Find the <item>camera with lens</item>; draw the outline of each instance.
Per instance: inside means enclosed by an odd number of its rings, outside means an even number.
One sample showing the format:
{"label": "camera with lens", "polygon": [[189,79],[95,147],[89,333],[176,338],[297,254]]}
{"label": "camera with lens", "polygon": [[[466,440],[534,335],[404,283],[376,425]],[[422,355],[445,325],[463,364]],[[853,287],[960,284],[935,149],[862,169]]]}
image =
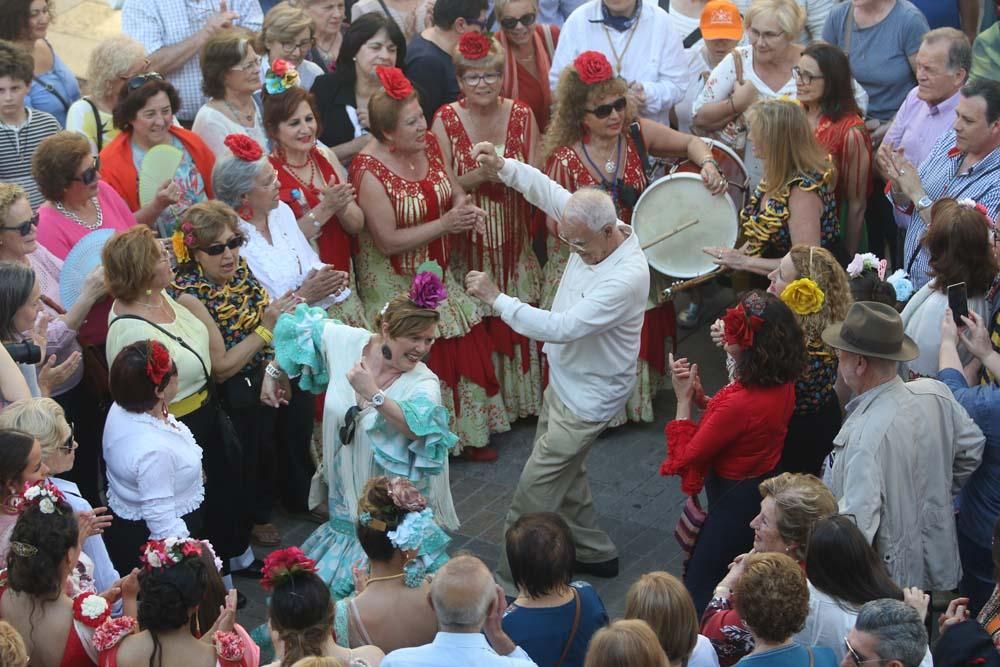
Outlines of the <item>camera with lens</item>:
{"label": "camera with lens", "polygon": [[15,362],[21,364],[38,364],[41,360],[41,350],[39,346],[31,342],[25,341],[16,343],[4,343],[5,349]]}

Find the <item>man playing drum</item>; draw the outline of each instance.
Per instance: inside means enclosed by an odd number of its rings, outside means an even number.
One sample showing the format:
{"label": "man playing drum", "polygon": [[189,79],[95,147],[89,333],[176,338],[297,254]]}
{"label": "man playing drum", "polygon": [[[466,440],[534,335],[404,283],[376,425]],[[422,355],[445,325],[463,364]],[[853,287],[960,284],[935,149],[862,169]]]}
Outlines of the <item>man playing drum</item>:
{"label": "man playing drum", "polygon": [[[528,201],[558,221],[559,239],[573,249],[550,311],[538,309],[502,293],[485,273],[473,271],[466,278],[467,292],[492,307],[508,326],[522,335],[544,342],[550,370],[532,453],[526,463],[506,519],[505,531],[525,512],[558,511],[571,527],[578,560],[574,571],[612,578],[618,574],[617,549],[607,534],[599,528],[586,475],[585,457],[599,435],[623,408],[634,388],[641,333],[650,280],[648,262],[632,229],[618,220],[614,205],[607,193],[589,187],[571,194],[530,165],[498,157],[492,145],[484,142],[473,148],[479,164],[492,176],[522,193]],[[502,554],[498,576],[508,593],[515,593],[506,557]]]}

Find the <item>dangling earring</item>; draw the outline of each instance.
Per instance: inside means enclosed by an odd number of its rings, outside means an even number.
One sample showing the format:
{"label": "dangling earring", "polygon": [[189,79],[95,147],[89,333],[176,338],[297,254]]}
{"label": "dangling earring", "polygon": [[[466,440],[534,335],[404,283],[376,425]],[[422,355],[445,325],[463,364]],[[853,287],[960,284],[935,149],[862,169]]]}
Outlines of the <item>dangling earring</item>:
{"label": "dangling earring", "polygon": [[381,351],[383,358],[387,360],[391,360],[393,355],[391,350],[387,344],[383,344],[381,347]]}
{"label": "dangling earring", "polygon": [[587,127],[581,122],[581,144],[588,144],[590,140],[590,133]]}
{"label": "dangling earring", "polygon": [[240,206],[236,211],[240,218],[248,222],[252,220],[254,213],[253,209],[248,202],[243,202]]}
{"label": "dangling earring", "polygon": [[166,402],[161,400],[161,414],[166,421],[169,415],[169,410],[168,406]]}
{"label": "dangling earring", "polygon": [[395,145],[394,142],[389,142],[388,145],[388,149],[390,153],[395,153],[397,150]]}
{"label": "dangling earring", "polygon": [[467,100],[465,96],[461,95],[458,100],[458,102],[461,108],[467,108]]}

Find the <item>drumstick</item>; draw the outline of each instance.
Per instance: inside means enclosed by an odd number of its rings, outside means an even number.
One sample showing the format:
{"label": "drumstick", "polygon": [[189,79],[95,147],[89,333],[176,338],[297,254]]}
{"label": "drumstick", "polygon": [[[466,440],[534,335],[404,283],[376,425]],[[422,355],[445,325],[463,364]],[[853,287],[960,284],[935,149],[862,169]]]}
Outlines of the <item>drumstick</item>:
{"label": "drumstick", "polygon": [[641,249],[644,250],[673,236],[699,223],[699,219],[695,219],[682,224],[675,228],[660,235],[641,245]]}

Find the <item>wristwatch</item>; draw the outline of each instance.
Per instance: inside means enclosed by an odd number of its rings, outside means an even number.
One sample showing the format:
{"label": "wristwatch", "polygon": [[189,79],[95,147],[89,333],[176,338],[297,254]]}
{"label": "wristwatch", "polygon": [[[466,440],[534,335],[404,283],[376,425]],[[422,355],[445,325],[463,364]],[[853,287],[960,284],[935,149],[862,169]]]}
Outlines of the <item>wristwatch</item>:
{"label": "wristwatch", "polygon": [[370,401],[376,409],[381,407],[385,402],[386,398],[384,394],[380,389],[371,397]]}
{"label": "wristwatch", "polygon": [[917,211],[921,211],[925,209],[930,208],[934,202],[929,196],[925,195],[915,203],[915,207]]}

